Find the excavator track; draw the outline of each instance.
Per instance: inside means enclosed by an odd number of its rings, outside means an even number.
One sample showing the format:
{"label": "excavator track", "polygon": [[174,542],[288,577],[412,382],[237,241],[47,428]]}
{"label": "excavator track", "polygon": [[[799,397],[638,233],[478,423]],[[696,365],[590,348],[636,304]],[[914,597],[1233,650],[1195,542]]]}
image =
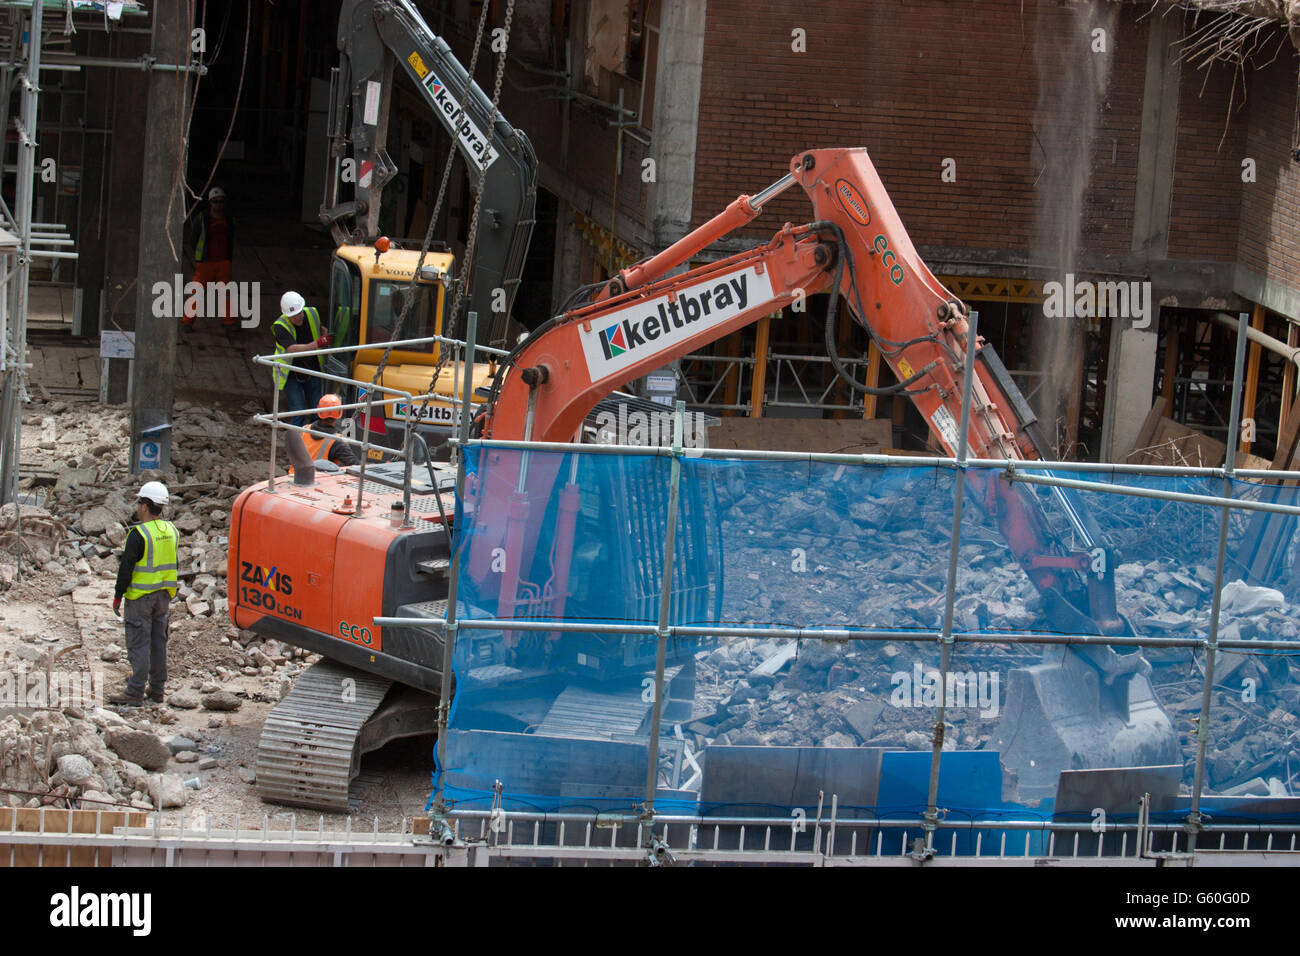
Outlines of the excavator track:
{"label": "excavator track", "polygon": [[349,786],[359,769],[359,743],[363,727],[384,699],[393,682],[329,660],[323,660],[309,667],[297,680],[291,693],[274,708],[264,724],[256,758],[256,787],[265,801],[324,810],[349,810]]}

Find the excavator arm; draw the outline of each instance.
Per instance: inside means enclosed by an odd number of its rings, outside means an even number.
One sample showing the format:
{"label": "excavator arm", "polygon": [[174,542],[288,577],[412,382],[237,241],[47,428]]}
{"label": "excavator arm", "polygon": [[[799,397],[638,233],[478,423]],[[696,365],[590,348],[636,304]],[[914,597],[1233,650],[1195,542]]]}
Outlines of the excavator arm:
{"label": "excavator arm", "polygon": [[[487,317],[501,312],[502,299],[494,290],[503,289],[506,315],[517,293],[534,222],[538,163],[529,138],[497,114],[493,120],[492,101],[472,79],[443,39],[433,33],[409,0],[343,0],[337,35],[341,65],[332,71],[328,133],[330,144],[321,220],[330,227],[336,242],[370,242],[378,237],[382,191],[398,172],[385,149],[395,67],[400,63],[430,110],[455,140],[476,188],[482,174],[482,209],[476,244],[460,267],[475,276],[467,307]],[[355,179],[355,199],[340,202],[341,184],[349,178]],[[344,175],[350,158],[353,176]],[[349,143],[354,156],[347,157]]]}
{"label": "excavator arm", "polygon": [[[660,254],[621,273],[595,293],[591,302],[558,316],[521,344],[501,367],[481,430],[487,438],[572,441],[586,413],[613,389],[806,296],[831,290],[830,330],[838,304],[846,302],[856,320],[870,333],[906,394],[930,424],[949,454],[957,454],[968,311],[930,272],[915,249],[865,149],[831,149],[805,152],[791,160],[790,174],[755,196],[740,196],[727,210]],[[1112,561],[1080,499],[1066,493],[1054,496],[1075,540],[1062,544],[1039,500],[1024,485],[1014,485],[989,472],[972,472],[967,480],[983,507],[995,517],[1010,549],[1044,597],[1050,619],[1065,633],[1125,634],[1132,630],[1115,609]],[[979,346],[967,447],[973,457],[1019,460],[1044,457],[1032,412],[991,347]],[[815,221],[796,227],[788,224],[764,246],[665,279],[666,274],[721,236],[752,219],[773,196],[798,184],[814,205]],[[518,516],[526,495],[518,476],[508,468],[489,480],[500,485],[484,490],[488,500],[511,501]],[[1085,648],[1085,653],[1107,677],[1134,669],[1107,648]],[[507,540],[510,507],[480,511],[480,522],[500,522],[500,534],[488,534],[479,540]]]}

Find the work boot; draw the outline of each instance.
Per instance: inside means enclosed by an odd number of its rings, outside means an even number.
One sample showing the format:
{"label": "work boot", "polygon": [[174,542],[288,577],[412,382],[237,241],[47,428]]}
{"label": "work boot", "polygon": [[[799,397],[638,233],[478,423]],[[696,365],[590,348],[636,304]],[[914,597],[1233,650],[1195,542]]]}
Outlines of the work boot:
{"label": "work boot", "polygon": [[107,702],[113,704],[129,706],[138,706],[142,705],[144,699],[142,695],[134,695],[124,688],[123,690],[107,697]]}
{"label": "work boot", "polygon": [[147,695],[150,700],[156,703],[163,703],[165,700],[165,694],[163,691],[150,688],[147,692]]}

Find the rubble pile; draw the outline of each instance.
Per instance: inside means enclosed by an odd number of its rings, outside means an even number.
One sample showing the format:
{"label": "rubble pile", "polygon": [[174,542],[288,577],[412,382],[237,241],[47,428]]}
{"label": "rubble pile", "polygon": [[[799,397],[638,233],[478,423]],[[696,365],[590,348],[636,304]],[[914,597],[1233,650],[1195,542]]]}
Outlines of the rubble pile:
{"label": "rubble pile", "polygon": [[[130,476],[127,414],[122,410],[58,402],[33,403],[24,416],[20,489],[27,503],[0,509],[0,542],[10,563],[0,565],[0,680],[0,804],[162,807],[182,806],[198,780],[193,771],[216,767],[220,749],[191,728],[182,737],[167,732],[188,711],[214,731],[247,701],[276,702],[288,693],[296,676],[318,657],[232,626],[227,613],[226,578],[229,515],[233,497],[246,485],[266,479],[267,429],[237,421],[224,410],[177,403],[171,471]],[[127,665],[121,625],[109,609],[122,544],[141,482],[156,478],[167,484],[173,499],[165,513],[181,533],[179,592],[171,610],[167,703],[119,711],[101,706],[104,695],[117,690]],[[2,605],[15,601],[42,603],[70,634],[81,633],[80,644],[36,627],[11,625]],[[82,669],[89,684],[72,688],[51,683],[48,673]],[[14,587],[13,556],[22,550],[22,585]],[[73,594],[95,608],[96,618],[77,610]],[[244,420],[260,408],[244,406]]]}
{"label": "rubble pile", "polygon": [[133,723],[110,709],[68,706],[60,710],[41,709],[10,711],[0,717],[0,780],[9,806],[66,805],[78,800],[87,808],[128,805],[140,809],[180,807],[187,802],[187,789],[181,775],[168,767],[171,760],[184,748],[191,752],[199,745],[193,740],[165,734],[162,719],[137,718]]}
{"label": "rubble pile", "polygon": [[[173,615],[182,603],[189,618],[221,618],[226,610],[225,578],[231,501],[242,488],[268,477],[263,450],[268,439],[265,430],[253,425],[238,425],[226,411],[179,402],[176,406],[171,471],[130,474],[127,460],[130,444],[126,411],[56,402],[34,406],[23,418],[23,465],[20,489],[41,503],[23,505],[23,551],[43,572],[60,577],[61,595],[116,573],[117,554],[131,524],[136,491],[144,480],[161,479],[173,497],[165,514],[181,532],[181,585]],[[0,546],[15,533],[13,516],[0,512]],[[244,409],[249,416],[260,409],[250,402]]]}
{"label": "rubble pile", "polygon": [[[937,629],[942,623],[951,523],[951,490],[928,477],[901,473],[874,483],[865,495],[816,479],[793,490],[731,480],[721,483],[723,552],[727,555],[723,621],[739,625],[854,627],[906,630]],[[939,649],[931,643],[802,640],[794,657],[781,641],[735,639],[704,642],[697,668],[697,718],[688,725],[699,748],[711,744],[930,748],[935,710],[924,692],[938,683]],[[1259,652],[1219,654],[1213,698],[1208,780],[1215,792],[1231,794],[1295,793],[1300,783],[1300,664],[1292,654]],[[1137,519],[1126,521],[1116,576],[1117,606],[1142,636],[1203,636],[1209,632],[1217,522],[1182,520],[1164,537]],[[1051,632],[1041,597],[988,522],[978,514],[963,527],[954,628],[955,632]],[[985,682],[946,712],[945,748],[977,749],[990,744],[1013,669],[1039,662],[1043,647],[1006,644],[958,644],[950,670]],[[1184,648],[1144,648],[1153,669],[1151,683],[1180,735],[1188,781],[1194,759],[1204,671],[1203,655]],[[1222,639],[1300,640],[1300,606],[1288,603],[1281,592],[1234,582],[1224,586],[1220,632]],[[1188,553],[1200,563],[1177,560]]]}

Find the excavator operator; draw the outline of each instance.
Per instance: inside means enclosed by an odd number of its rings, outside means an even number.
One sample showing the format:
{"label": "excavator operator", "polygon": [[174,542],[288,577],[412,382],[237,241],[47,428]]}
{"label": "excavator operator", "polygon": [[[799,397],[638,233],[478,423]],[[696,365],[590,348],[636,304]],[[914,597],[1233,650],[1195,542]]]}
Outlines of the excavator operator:
{"label": "excavator operator", "polygon": [[[309,454],[313,460],[327,460],[343,467],[357,464],[357,457],[352,447],[333,438],[304,434],[303,439]],[[314,431],[334,433],[342,414],[340,407],[342,403],[338,394],[327,393],[319,400],[316,417],[307,425]]]}

